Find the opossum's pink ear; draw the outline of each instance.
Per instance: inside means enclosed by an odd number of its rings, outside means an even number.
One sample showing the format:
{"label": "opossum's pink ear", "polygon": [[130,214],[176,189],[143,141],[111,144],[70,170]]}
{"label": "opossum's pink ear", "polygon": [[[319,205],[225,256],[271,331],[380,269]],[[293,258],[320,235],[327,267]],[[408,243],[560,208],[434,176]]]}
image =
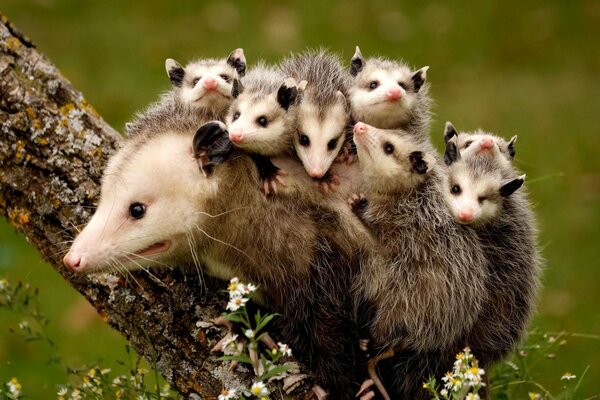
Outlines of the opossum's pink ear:
{"label": "opossum's pink ear", "polygon": [[351,60],[350,73],[353,76],[355,76],[363,69],[365,64],[365,60],[358,46],[356,46],[355,54]]}
{"label": "opossum's pink ear", "polygon": [[227,59],[227,63],[234,68],[237,72],[240,78],[245,75],[246,65],[246,59],[242,48],[238,48],[229,55]]}
{"label": "opossum's pink ear", "polygon": [[420,151],[415,151],[409,154],[409,160],[412,166],[412,171],[418,174],[422,175],[426,174],[429,169],[429,165],[427,161],[424,153]]}
{"label": "opossum's pink ear", "polygon": [[226,161],[233,152],[233,145],[229,139],[226,127],[222,122],[214,121],[202,125],[197,131],[193,140],[193,146],[194,156],[197,160],[202,171],[205,175],[209,175],[212,171],[212,166],[220,164]]}
{"label": "opossum's pink ear", "polygon": [[183,83],[183,79],[185,75],[185,70],[178,62],[170,58],[165,60],[165,67],[172,85],[176,87],[181,87]]}
{"label": "opossum's pink ear", "polygon": [[526,175],[522,175],[504,184],[500,187],[500,193],[502,197],[507,197],[511,195],[512,194],[523,185]]}
{"label": "opossum's pink ear", "polygon": [[231,94],[233,98],[237,98],[244,90],[244,88],[242,84],[240,79],[234,79],[232,87]]}
{"label": "opossum's pink ear", "polygon": [[448,166],[461,159],[460,154],[457,147],[457,139],[454,135],[446,144],[446,148],[444,156],[444,163]]}
{"label": "opossum's pink ear", "polygon": [[514,159],[514,157],[516,153],[515,146],[514,147],[516,140],[517,142],[517,135],[516,135],[512,137],[507,146],[509,155],[511,159]]}
{"label": "opossum's pink ear", "polygon": [[452,137],[457,136],[458,136],[458,134],[455,128],[450,121],[447,121],[445,125],[444,136],[444,142],[447,143]]}

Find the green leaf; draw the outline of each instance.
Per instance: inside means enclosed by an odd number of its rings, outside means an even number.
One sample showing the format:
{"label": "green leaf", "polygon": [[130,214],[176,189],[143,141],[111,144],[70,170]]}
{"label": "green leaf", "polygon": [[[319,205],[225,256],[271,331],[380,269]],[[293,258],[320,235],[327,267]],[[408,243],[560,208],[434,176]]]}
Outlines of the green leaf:
{"label": "green leaf", "polygon": [[252,363],[250,359],[247,355],[230,355],[219,357],[218,360],[225,361],[237,361],[242,363],[249,364],[251,365]]}
{"label": "green leaf", "polygon": [[285,373],[289,370],[290,367],[286,365],[280,365],[282,366],[277,366],[268,371],[258,379],[262,381],[267,380],[274,376]]}

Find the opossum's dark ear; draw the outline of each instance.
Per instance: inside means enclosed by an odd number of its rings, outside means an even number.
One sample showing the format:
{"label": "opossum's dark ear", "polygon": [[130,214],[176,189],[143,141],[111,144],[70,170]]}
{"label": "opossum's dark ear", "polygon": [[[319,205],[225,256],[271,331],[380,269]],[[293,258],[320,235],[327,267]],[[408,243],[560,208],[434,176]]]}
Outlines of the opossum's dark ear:
{"label": "opossum's dark ear", "polygon": [[298,98],[298,85],[296,81],[292,78],[288,78],[281,86],[278,91],[277,96],[277,100],[281,107],[287,110],[290,106],[294,104]]}
{"label": "opossum's dark ear", "polygon": [[507,197],[511,195],[512,194],[523,185],[526,175],[522,175],[502,185],[500,189],[500,193],[502,197]]}
{"label": "opossum's dark ear", "polygon": [[418,174],[422,175],[426,173],[429,169],[429,165],[427,160],[425,159],[426,157],[423,152],[419,151],[415,151],[409,154],[409,160],[412,166],[412,171]]}
{"label": "opossum's dark ear", "polygon": [[427,70],[429,69],[429,66],[425,66],[414,72],[411,78],[413,82],[415,92],[418,92],[424,83],[425,83]]}
{"label": "opossum's dark ear", "polygon": [[351,76],[356,76],[364,67],[365,61],[358,46],[356,46],[355,54],[354,55],[351,61],[350,72]]}
{"label": "opossum's dark ear", "polygon": [[234,79],[232,87],[231,94],[233,98],[237,98],[242,92],[243,94],[244,88],[242,84],[240,79]]}
{"label": "opossum's dark ear", "polygon": [[229,55],[227,59],[227,63],[234,68],[237,72],[240,78],[245,75],[246,67],[246,59],[242,48],[238,48]]}
{"label": "opossum's dark ear", "polygon": [[202,125],[197,131],[193,139],[193,147],[194,155],[203,173],[208,176],[212,171],[212,166],[220,164],[227,160],[233,152],[233,145],[229,139],[228,132],[225,125],[221,122],[217,121],[213,121]]}
{"label": "opossum's dark ear", "polygon": [[517,142],[517,135],[514,135],[509,142],[507,147],[509,155],[511,159],[514,159],[516,152],[515,145],[514,147],[516,140]]}
{"label": "opossum's dark ear", "polygon": [[172,59],[168,58],[165,62],[165,67],[170,80],[173,86],[177,87],[181,87],[183,83],[183,79],[185,75],[185,71],[183,67],[176,61]]}
{"label": "opossum's dark ear", "polygon": [[458,136],[458,134],[455,128],[452,124],[451,122],[447,121],[445,125],[444,136],[444,142],[447,143],[452,137],[457,136]]}
{"label": "opossum's dark ear", "polygon": [[458,150],[456,140],[457,140],[455,135],[454,137],[447,141],[446,146],[444,157],[444,161],[447,166],[449,166],[460,159],[460,153]]}

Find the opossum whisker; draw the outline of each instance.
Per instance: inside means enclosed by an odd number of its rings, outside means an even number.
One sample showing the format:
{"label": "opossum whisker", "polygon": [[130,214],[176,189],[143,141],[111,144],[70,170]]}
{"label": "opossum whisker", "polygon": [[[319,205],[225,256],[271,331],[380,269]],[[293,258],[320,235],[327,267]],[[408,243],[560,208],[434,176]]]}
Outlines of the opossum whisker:
{"label": "opossum whisker", "polygon": [[113,195],[113,200],[111,206],[108,216],[106,219],[101,232],[100,238],[103,239],[104,237],[104,233],[109,220],[112,215],[113,210],[116,202],[116,192],[114,196]]}
{"label": "opossum whisker", "polygon": [[137,280],[131,272],[121,261],[115,258],[114,260],[119,264],[121,265],[123,269],[133,280],[142,290],[143,288],[143,287]]}
{"label": "opossum whisker", "polygon": [[191,240],[192,244],[190,248],[194,262],[195,265],[197,270],[199,281],[199,282],[202,286],[203,293],[205,293],[206,289],[205,281],[204,278],[203,273],[203,269],[200,262],[200,257],[198,256],[197,249],[197,245],[196,240],[193,234],[189,230],[189,236]]}
{"label": "opossum whisker", "polygon": [[253,207],[238,207],[218,214],[212,215],[206,212],[201,211],[194,213],[194,215],[198,215],[199,214],[207,216],[211,218],[216,218],[230,213],[234,211],[242,210],[246,209],[250,209]]}
{"label": "opossum whisker", "polygon": [[127,251],[123,250],[118,250],[122,253],[132,256],[137,257],[150,262],[166,267],[170,267],[170,265],[163,263],[157,260],[152,259],[144,256]]}
{"label": "opossum whisker", "polygon": [[[64,219],[64,222],[66,222],[69,224],[79,233],[81,232],[78,226],[85,225],[85,224],[76,225],[73,223],[66,217],[58,211],[55,211],[58,215]],[[68,227],[67,229],[69,229]]]}
{"label": "opossum whisker", "polygon": [[149,269],[145,268],[138,262],[133,259],[126,254],[123,255],[130,261],[135,264],[141,269],[149,275],[149,276],[162,285],[166,288],[168,288],[168,284],[167,286],[162,280],[152,273],[151,273]]}
{"label": "opossum whisker", "polygon": [[256,261],[246,253],[240,249],[231,244],[211,236],[206,232],[200,228],[197,224],[194,224],[196,228],[206,236],[211,239],[222,244],[232,248],[244,255],[251,261]]}

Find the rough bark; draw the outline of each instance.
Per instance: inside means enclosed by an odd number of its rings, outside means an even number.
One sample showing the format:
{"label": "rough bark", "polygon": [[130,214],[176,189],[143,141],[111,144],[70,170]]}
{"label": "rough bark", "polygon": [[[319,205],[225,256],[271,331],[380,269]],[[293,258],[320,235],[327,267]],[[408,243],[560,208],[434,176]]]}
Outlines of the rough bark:
{"label": "rough bark", "polygon": [[[224,386],[230,387],[238,382],[249,383],[252,373],[241,371],[231,372],[209,351],[214,342],[223,333],[214,328],[200,328],[195,323],[219,316],[226,301],[219,291],[223,284],[210,281],[201,284],[196,276],[176,269],[153,271],[154,277],[138,272],[124,278],[106,275],[99,278],[74,275],[62,266],[61,258],[79,226],[89,219],[99,192],[101,173],[107,160],[119,147],[120,135],[108,125],[85,99],[34,46],[31,41],[21,34],[3,15],[0,26],[0,213],[36,247],[47,261],[94,306],[105,321],[124,335],[140,354],[156,363],[157,369],[185,398],[195,393],[203,399],[215,399]],[[307,382],[291,396],[281,393],[277,398],[296,399],[310,398]]]}

